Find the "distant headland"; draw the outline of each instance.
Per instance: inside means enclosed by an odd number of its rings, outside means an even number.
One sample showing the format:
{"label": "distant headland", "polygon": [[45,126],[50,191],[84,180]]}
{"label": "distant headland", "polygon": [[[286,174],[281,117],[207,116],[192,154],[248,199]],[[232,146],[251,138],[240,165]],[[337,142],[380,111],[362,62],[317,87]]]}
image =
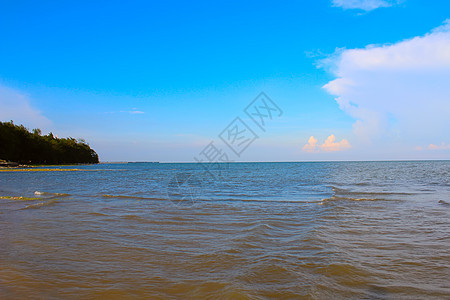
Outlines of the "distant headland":
{"label": "distant headland", "polygon": [[30,132],[27,128],[22,125],[17,125],[11,122],[0,122],[0,163],[6,166],[14,166],[20,164],[41,164],[45,165],[50,164],[91,164],[98,163],[99,159],[97,154],[83,139],[67,138],[56,138],[51,132],[46,135],[42,135],[41,129],[34,129]]}

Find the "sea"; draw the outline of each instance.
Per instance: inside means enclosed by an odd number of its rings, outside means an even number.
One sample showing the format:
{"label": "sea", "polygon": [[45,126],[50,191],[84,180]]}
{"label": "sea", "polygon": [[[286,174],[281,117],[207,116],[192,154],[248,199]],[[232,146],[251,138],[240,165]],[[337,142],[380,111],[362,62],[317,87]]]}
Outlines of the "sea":
{"label": "sea", "polygon": [[297,162],[275,163],[233,163],[210,166],[193,163],[121,163],[90,165],[37,167],[30,170],[0,171],[0,299],[450,299],[450,161],[378,161],[374,162]]}

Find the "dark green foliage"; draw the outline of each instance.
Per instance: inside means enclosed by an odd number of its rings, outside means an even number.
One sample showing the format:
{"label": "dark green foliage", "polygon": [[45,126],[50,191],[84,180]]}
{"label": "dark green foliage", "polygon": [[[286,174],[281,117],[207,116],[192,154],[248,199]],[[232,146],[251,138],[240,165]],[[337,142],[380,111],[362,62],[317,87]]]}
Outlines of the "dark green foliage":
{"label": "dark green foliage", "polygon": [[12,122],[0,122],[0,159],[12,161],[27,164],[60,164],[83,163],[97,163],[99,162],[97,153],[83,140],[77,140],[73,138],[55,138],[52,133],[43,136],[40,129],[35,129],[31,132],[22,125],[16,125]]}

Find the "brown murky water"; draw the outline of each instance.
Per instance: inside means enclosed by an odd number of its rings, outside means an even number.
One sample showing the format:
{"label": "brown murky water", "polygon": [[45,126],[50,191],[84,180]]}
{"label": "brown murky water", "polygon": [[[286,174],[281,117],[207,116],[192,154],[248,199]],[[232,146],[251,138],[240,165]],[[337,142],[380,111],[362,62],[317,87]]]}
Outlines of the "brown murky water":
{"label": "brown murky water", "polygon": [[[90,172],[0,172],[0,196],[32,196],[32,200],[8,198],[0,199],[0,299],[126,299],[130,298],[177,299],[444,299],[450,298],[450,203],[449,162],[379,162],[375,163],[334,163],[236,164],[220,179],[203,178],[197,165],[179,164],[106,165],[79,168],[98,170]],[[197,179],[174,191],[170,191],[172,177],[181,174],[196,174]],[[190,191],[195,183],[200,192],[189,198],[174,198]]]}

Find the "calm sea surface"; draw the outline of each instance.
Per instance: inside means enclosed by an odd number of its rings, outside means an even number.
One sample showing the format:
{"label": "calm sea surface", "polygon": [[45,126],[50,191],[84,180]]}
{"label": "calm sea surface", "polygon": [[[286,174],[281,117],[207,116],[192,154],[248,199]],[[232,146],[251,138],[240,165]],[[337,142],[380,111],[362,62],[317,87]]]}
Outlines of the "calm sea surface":
{"label": "calm sea surface", "polygon": [[[0,299],[127,299],[138,298],[163,299],[450,299],[450,161],[412,162],[237,163],[207,173],[201,164],[105,164],[89,166],[59,167],[78,171],[18,172],[0,172],[0,219]],[[11,199],[4,196],[32,197],[32,200]]]}

